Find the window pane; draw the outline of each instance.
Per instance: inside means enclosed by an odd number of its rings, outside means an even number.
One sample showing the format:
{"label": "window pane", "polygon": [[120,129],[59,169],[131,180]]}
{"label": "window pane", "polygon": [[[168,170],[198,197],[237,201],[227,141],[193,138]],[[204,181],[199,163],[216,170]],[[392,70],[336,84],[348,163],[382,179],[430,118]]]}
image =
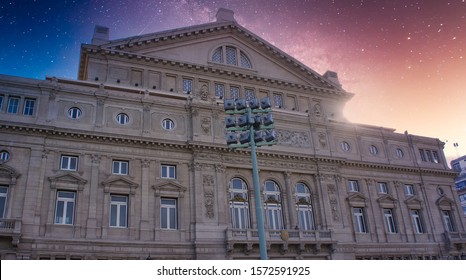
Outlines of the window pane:
{"label": "window pane", "polygon": [[63,224],[64,208],[64,201],[57,201],[56,212],[56,218],[55,223],[61,224],[62,222]]}
{"label": "window pane", "polygon": [[66,217],[65,224],[73,224],[73,220],[74,206],[74,202],[68,202],[66,208]]}
{"label": "window pane", "polygon": [[224,48],[220,47],[216,49],[212,56],[212,61],[214,62],[223,63],[223,49]]}
{"label": "window pane", "polygon": [[176,229],[176,210],[175,208],[171,208],[170,211],[170,217],[169,215],[170,223],[170,229]]}
{"label": "window pane", "polygon": [[167,215],[168,209],[163,207],[161,209],[161,228],[162,228],[166,229],[168,224],[167,217]]}
{"label": "window pane", "polygon": [[117,226],[117,205],[111,205],[110,212],[110,226]]}
{"label": "window pane", "polygon": [[23,114],[26,115],[33,115],[34,113],[35,99],[27,98],[25,100]]}
{"label": "window pane", "polygon": [[8,105],[7,112],[10,113],[16,114],[18,111],[19,104],[20,100],[20,98],[16,97],[10,97],[8,101]]}
{"label": "window pane", "polygon": [[120,205],[119,222],[119,226],[122,227],[126,227],[127,210],[127,209],[126,205]]}
{"label": "window pane", "polygon": [[226,52],[227,64],[233,65],[237,65],[237,61],[236,48],[230,47],[226,47]]}

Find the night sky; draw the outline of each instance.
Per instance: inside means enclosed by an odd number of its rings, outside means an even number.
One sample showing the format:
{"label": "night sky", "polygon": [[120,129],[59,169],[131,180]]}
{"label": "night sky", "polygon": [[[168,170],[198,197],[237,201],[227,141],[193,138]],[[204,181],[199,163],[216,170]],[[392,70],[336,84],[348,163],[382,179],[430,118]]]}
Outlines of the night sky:
{"label": "night sky", "polygon": [[[346,107],[345,115],[349,121],[393,128],[402,133],[407,129],[409,133],[438,138],[446,143],[445,150],[448,160],[466,154],[465,102],[466,98],[466,5],[465,0],[304,0],[211,1],[201,0],[161,1],[140,0],[136,1],[112,1],[106,0],[84,1],[31,0],[15,1],[2,0],[0,6],[0,74],[44,79],[47,75],[76,79],[80,44],[90,42],[95,24],[110,27],[110,39],[116,39],[214,21],[217,8],[227,8],[233,10],[238,23],[297,59],[321,74],[328,70],[336,71],[345,90],[356,94]],[[458,143],[459,147],[455,149],[452,143]]]}

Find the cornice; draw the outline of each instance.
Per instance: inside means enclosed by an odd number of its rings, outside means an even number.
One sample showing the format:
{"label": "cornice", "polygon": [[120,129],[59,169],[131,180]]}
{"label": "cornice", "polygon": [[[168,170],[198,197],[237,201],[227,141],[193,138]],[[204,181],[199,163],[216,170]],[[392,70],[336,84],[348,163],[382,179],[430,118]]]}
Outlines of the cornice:
{"label": "cornice", "polygon": [[[22,124],[14,123],[5,124],[0,122],[0,131],[10,131],[14,132],[40,134],[44,136],[56,136],[66,138],[79,139],[85,141],[95,141],[105,143],[109,143],[127,145],[151,146],[174,149],[182,149],[188,151],[197,151],[201,150],[240,156],[250,156],[250,150],[244,149],[239,149],[233,150],[222,144],[208,144],[200,142],[186,141],[167,141],[163,139],[125,136],[116,136],[112,134],[75,130],[71,130],[54,127],[42,126],[38,125],[30,126]],[[305,155],[294,153],[288,153],[266,150],[259,150],[256,155],[263,159],[269,159],[286,161],[309,162],[316,164],[329,164],[344,167],[402,172],[421,174],[426,174],[456,178],[457,173],[451,170],[441,170],[394,165],[380,164],[364,162],[349,161],[343,158],[337,158],[321,157],[314,155]]]}

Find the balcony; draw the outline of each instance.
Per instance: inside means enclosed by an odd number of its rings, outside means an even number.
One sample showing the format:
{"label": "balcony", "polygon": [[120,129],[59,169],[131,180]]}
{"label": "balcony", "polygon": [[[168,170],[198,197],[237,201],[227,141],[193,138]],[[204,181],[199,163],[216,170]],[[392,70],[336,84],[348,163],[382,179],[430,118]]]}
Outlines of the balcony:
{"label": "balcony", "polygon": [[466,232],[445,232],[444,235],[445,241],[447,245],[448,245],[450,249],[456,247],[456,249],[461,251],[465,249],[466,247]]}
{"label": "balcony", "polygon": [[[330,246],[332,251],[337,242],[333,240],[333,236],[331,230],[265,230],[265,237],[268,250],[272,246],[277,245],[281,246],[281,250],[286,251],[290,245],[298,247],[298,251],[304,251],[307,245],[312,247],[315,253],[320,252],[321,246],[326,245]],[[235,245],[239,245],[241,244],[246,246],[245,251],[250,251],[253,245],[259,245],[259,235],[257,229],[236,229],[228,228],[226,231],[226,239],[228,250],[232,251]]]}
{"label": "balcony", "polygon": [[21,220],[17,219],[0,219],[0,236],[11,237],[13,246],[17,246],[19,243],[19,238],[21,234]]}

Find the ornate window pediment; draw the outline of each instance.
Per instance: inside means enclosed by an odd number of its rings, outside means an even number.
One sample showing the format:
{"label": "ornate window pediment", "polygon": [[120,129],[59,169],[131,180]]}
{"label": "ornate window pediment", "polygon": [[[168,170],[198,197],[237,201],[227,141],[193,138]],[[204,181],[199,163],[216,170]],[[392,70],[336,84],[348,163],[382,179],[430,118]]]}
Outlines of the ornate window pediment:
{"label": "ornate window pediment", "polygon": [[13,185],[15,185],[17,179],[20,175],[15,169],[6,165],[2,164],[0,164],[0,184]]}
{"label": "ornate window pediment", "polygon": [[366,207],[367,201],[367,199],[363,194],[359,193],[355,193],[350,195],[346,198],[351,207]]}
{"label": "ornate window pediment", "polygon": [[385,194],[378,198],[377,201],[383,209],[384,208],[391,208],[396,207],[398,200],[396,199],[392,196],[388,194]]}
{"label": "ornate window pediment", "polygon": [[51,183],[50,187],[53,189],[60,188],[70,189],[75,190],[83,190],[84,186],[87,182],[88,181],[84,179],[74,173],[68,172],[67,173],[59,174],[60,175],[51,176],[48,178]]}
{"label": "ornate window pediment", "polygon": [[155,195],[159,197],[176,197],[183,198],[187,189],[187,188],[183,186],[177,182],[173,180],[161,180],[161,182],[157,184],[152,186],[155,192]]}
{"label": "ornate window pediment", "polygon": [[139,185],[136,183],[124,177],[118,177],[114,178],[111,178],[101,183],[104,187],[104,192],[109,193],[109,192],[113,192],[125,194],[135,194],[135,190]]}
{"label": "ornate window pediment", "polygon": [[451,199],[445,196],[441,196],[438,200],[437,198],[436,205],[442,210],[449,210],[449,211],[453,210],[454,206],[455,206],[455,202]]}
{"label": "ornate window pediment", "polygon": [[408,206],[409,208],[414,209],[421,209],[422,207],[423,202],[416,197],[412,196],[414,197],[409,197],[409,198],[405,200],[405,202]]}

